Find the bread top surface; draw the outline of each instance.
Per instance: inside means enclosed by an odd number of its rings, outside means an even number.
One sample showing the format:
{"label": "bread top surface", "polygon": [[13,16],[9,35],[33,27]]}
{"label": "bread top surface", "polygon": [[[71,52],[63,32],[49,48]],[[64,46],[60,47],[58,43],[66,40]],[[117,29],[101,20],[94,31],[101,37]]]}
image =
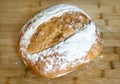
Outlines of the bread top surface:
{"label": "bread top surface", "polygon": [[36,31],[31,38],[30,43],[27,49],[28,52],[31,53],[35,53],[40,52],[46,49],[55,45],[56,44],[65,40],[72,35],[78,30],[81,30],[84,26],[89,24],[90,22],[90,20],[83,14],[78,12],[74,12],[72,13],[66,13],[59,17],[53,17],[52,19],[45,23],[40,25],[37,29]]}
{"label": "bread top surface", "polygon": [[[95,23],[90,22],[90,17],[86,14],[80,9],[76,7],[69,5],[57,5],[57,6],[47,9],[39,13],[30,20],[28,22],[23,28],[21,32],[19,45],[19,49],[22,56],[22,58],[29,60],[32,65],[36,65],[36,69],[38,69],[41,74],[46,74],[60,70],[65,70],[67,67],[72,66],[74,67],[76,64],[75,60],[79,60],[79,65],[80,64],[90,61],[88,60],[80,60],[81,58],[85,57],[90,49],[95,42],[96,44],[96,28],[94,24]],[[59,20],[60,19],[64,17],[77,21],[73,24],[71,29],[71,25],[66,27],[67,21],[65,21],[64,25],[62,20],[62,26],[64,27],[60,27]],[[77,17],[81,17],[85,19],[83,19],[83,24],[81,25],[79,21],[82,21],[82,19]],[[58,22],[59,23],[55,23],[55,28],[54,26],[54,22]],[[74,19],[73,15],[75,15],[76,19]],[[47,31],[43,29],[47,29],[49,31]],[[85,23],[86,25],[86,26],[84,25]],[[45,27],[49,26],[48,27],[48,28]],[[69,24],[69,19],[68,22]],[[70,23],[72,22],[71,20]],[[52,21],[52,25],[51,23]],[[76,25],[77,23],[77,27]],[[51,32],[52,30],[52,34]],[[47,43],[47,47],[46,45]]]}

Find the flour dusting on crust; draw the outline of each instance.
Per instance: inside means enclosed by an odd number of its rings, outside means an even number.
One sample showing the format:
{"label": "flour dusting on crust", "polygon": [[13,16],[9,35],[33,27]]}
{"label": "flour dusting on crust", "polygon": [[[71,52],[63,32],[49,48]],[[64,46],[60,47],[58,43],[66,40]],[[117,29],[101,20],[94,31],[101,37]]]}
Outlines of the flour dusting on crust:
{"label": "flour dusting on crust", "polygon": [[[20,44],[20,49],[22,53],[22,56],[25,56],[34,63],[38,62],[38,58],[40,62],[41,61],[46,61],[46,63],[44,67],[45,68],[45,72],[48,72],[52,70],[52,71],[56,71],[54,67],[52,67],[58,65],[60,70],[64,70],[66,69],[68,65],[74,65],[76,64],[71,64],[75,61],[82,58],[82,57],[86,56],[89,50],[96,41],[96,28],[93,22],[92,22],[88,25],[82,31],[80,30],[78,31],[73,35],[65,41],[58,44],[41,52],[33,54],[31,54],[27,52],[27,48],[30,43],[30,40],[32,36],[36,31],[39,25],[43,24],[43,23],[48,21],[52,18],[54,17],[58,17],[62,15],[67,12],[80,12],[84,14],[90,19],[90,18],[85,12],[78,8],[71,5],[61,4],[56,6],[55,6],[45,10],[41,12],[36,15],[30,20],[28,22],[23,28],[21,32],[24,35],[21,37]],[[80,64],[90,61],[88,60],[83,60],[79,61]],[[53,55],[57,55],[58,56],[53,56]],[[29,24],[30,23],[32,24]]]}

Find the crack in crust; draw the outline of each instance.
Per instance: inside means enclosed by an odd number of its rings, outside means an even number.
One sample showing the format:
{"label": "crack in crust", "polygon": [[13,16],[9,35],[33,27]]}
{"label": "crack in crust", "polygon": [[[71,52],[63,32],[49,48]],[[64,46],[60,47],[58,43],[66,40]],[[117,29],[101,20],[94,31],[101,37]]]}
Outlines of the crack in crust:
{"label": "crack in crust", "polygon": [[87,25],[90,21],[86,16],[81,13],[77,12],[72,12],[74,13],[66,13],[59,17],[54,17],[49,21],[39,26],[36,33],[33,35],[30,41],[30,43],[27,49],[28,52],[31,53],[36,53],[44,50],[59,43],[60,42],[65,40],[76,32],[76,30],[78,30],[79,28],[79,30],[85,26],[83,25]]}

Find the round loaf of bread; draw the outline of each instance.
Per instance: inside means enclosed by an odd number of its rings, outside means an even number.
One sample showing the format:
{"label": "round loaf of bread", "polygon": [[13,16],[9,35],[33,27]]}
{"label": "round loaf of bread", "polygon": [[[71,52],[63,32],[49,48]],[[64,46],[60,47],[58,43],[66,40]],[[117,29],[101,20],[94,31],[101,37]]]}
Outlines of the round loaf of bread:
{"label": "round loaf of bread", "polygon": [[102,36],[101,32],[97,29],[94,23],[92,22],[90,17],[83,11],[77,7],[70,5],[64,4],[60,4],[44,10],[36,15],[26,23],[20,33],[19,42],[19,50],[20,56],[26,65],[27,65],[35,72],[39,75],[43,77],[49,78],[53,78],[61,76],[74,70],[75,70],[80,67],[84,64],[96,58],[100,53],[102,49]]}

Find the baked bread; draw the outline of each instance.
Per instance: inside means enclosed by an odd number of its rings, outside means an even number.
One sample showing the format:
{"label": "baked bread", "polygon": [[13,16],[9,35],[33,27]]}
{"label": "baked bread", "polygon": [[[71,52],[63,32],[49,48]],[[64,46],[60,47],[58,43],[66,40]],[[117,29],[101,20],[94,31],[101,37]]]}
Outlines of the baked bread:
{"label": "baked bread", "polygon": [[49,78],[53,78],[61,76],[74,70],[75,70],[80,67],[84,64],[94,59],[100,54],[102,47],[102,36],[101,32],[97,29],[95,25],[91,20],[91,19],[85,12],[78,8],[74,6],[65,4],[60,4],[44,10],[36,15],[26,23],[20,33],[19,42],[19,50],[20,56],[26,65],[27,65],[35,72],[39,75],[43,77]]}

